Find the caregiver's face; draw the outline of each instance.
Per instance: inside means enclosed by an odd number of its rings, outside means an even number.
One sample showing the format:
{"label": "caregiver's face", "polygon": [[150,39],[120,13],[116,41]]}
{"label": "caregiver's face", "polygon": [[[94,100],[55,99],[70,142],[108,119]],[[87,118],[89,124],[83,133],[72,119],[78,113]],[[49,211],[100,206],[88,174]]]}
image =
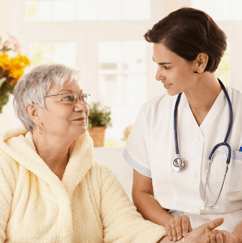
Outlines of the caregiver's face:
{"label": "caregiver's face", "polygon": [[186,91],[195,87],[196,83],[196,76],[193,71],[194,70],[193,63],[186,62],[186,60],[170,50],[164,45],[160,43],[155,43],[153,50],[153,59],[158,65],[156,76],[156,81],[160,81],[164,84],[164,88],[167,89],[167,93],[171,95],[175,95]]}

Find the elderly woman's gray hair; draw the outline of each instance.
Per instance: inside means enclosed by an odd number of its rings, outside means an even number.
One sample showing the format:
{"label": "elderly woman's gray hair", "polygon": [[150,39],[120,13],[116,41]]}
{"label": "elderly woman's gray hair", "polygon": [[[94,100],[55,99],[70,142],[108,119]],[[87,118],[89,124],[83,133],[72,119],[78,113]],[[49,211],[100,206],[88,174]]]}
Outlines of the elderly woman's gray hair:
{"label": "elderly woman's gray hair", "polygon": [[28,73],[21,77],[14,89],[14,102],[13,100],[14,110],[16,115],[20,120],[23,124],[27,130],[32,131],[34,127],[34,123],[28,116],[25,111],[26,105],[31,104],[35,104],[42,108],[42,109],[46,109],[44,100],[44,96],[45,96],[50,87],[53,82],[62,86],[66,81],[79,80],[80,70],[75,69],[69,67],[62,64],[45,64],[37,67],[33,69]]}

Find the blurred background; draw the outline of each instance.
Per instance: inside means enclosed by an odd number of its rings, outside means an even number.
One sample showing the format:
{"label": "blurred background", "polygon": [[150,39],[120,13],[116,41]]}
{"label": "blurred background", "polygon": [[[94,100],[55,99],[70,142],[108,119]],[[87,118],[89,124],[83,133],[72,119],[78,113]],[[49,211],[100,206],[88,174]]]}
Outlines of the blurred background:
{"label": "blurred background", "polygon": [[[31,0],[0,0],[0,35],[3,36],[9,33],[17,38],[21,46],[21,53],[28,56],[32,64],[25,71],[42,63],[62,63],[80,69],[82,73],[80,83],[84,90],[92,95],[92,102],[100,101],[104,106],[110,106],[113,126],[106,130],[105,139],[113,141],[118,147],[124,135],[124,131],[126,127],[133,124],[140,108],[144,102],[165,92],[160,82],[155,81],[156,64],[152,60],[152,44],[146,43],[143,37],[144,33],[158,21],[170,12],[182,6],[189,6],[201,9],[211,15],[218,24],[226,33],[228,37],[228,47],[217,74],[226,84],[242,89],[242,84],[240,74],[242,50],[242,15],[240,11],[242,7],[242,0],[152,0]],[[12,113],[12,95],[8,104],[3,108],[3,112],[0,116],[0,132],[19,125],[18,121]]]}
{"label": "blurred background", "polygon": [[[110,166],[118,176],[128,195],[131,199],[132,169],[123,161],[122,154],[124,143],[124,132],[134,124],[138,112],[144,102],[166,92],[162,84],[155,80],[156,65],[152,60],[152,44],[146,43],[142,35],[158,21],[172,11],[184,6],[197,8],[209,13],[225,32],[228,38],[228,47],[216,74],[226,84],[242,90],[241,72],[242,66],[242,12],[242,0],[124,0],[0,0],[0,37],[4,38],[10,34],[16,37],[21,46],[21,54],[27,56],[32,64],[25,69],[26,71],[42,63],[63,63],[81,70],[80,84],[84,91],[91,94],[92,102],[99,102],[103,105],[111,108],[112,127],[106,129],[105,138],[105,147],[95,148],[95,157]],[[14,114],[12,103],[13,95],[9,95],[10,100],[3,108],[0,118],[0,132],[17,127],[21,124]]]}

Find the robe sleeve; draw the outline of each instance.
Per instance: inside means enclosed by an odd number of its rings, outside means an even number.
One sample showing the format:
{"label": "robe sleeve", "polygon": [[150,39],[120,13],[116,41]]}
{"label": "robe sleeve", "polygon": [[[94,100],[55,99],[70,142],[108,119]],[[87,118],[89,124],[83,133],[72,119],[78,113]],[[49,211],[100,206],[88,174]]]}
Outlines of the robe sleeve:
{"label": "robe sleeve", "polygon": [[125,192],[117,178],[115,174],[108,168],[103,168],[101,174],[102,181],[101,192],[101,218],[103,223],[104,239],[104,243],[121,243],[125,242],[140,243],[155,243],[159,241],[166,233],[164,227],[160,226],[142,218],[142,216],[137,212],[135,207],[132,203],[128,198]]}
{"label": "robe sleeve", "polygon": [[1,243],[5,242],[6,236],[6,232],[7,224],[9,219],[11,204],[15,186],[15,177],[16,169],[13,164],[11,166],[11,163],[5,154],[0,151],[0,243]]}

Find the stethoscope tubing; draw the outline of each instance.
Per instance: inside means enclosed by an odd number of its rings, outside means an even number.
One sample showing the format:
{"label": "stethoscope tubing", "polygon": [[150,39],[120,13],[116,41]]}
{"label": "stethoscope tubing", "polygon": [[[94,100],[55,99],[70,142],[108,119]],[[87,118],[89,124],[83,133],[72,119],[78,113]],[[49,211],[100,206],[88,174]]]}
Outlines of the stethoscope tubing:
{"label": "stethoscope tubing", "polygon": [[224,92],[227,99],[227,100],[229,107],[230,114],[229,119],[228,129],[224,140],[224,143],[226,143],[229,136],[232,128],[233,118],[233,111],[231,101],[228,94],[226,89],[224,85],[220,79],[218,79],[219,82]]}
{"label": "stethoscope tubing", "polygon": [[[214,146],[210,153],[208,160],[209,160],[208,165],[206,176],[205,186],[204,193],[204,202],[206,207],[212,209],[210,208],[214,208],[218,201],[220,197],[226,177],[226,175],[228,171],[228,167],[230,163],[231,159],[231,148],[227,141],[231,131],[233,122],[233,113],[232,104],[226,89],[220,79],[218,79],[219,82],[223,90],[227,100],[229,108],[229,122],[228,127],[224,141]],[[227,158],[226,163],[226,168],[223,179],[218,196],[214,204],[213,205],[209,205],[207,204],[206,195],[206,188],[207,186],[209,173],[211,168],[212,158],[219,146],[226,146],[228,150]],[[179,152],[178,140],[177,131],[177,112],[179,103],[182,93],[179,93],[175,104],[174,115],[174,130],[175,150],[177,158],[179,158],[186,164],[184,160],[180,158]],[[175,168],[177,169],[174,171],[180,172],[179,168]]]}
{"label": "stethoscope tubing", "polygon": [[179,154],[178,140],[177,131],[177,112],[179,103],[182,93],[179,93],[175,104],[174,114],[173,118],[174,116],[174,124],[173,122],[174,129],[175,145],[175,149],[177,157]]}
{"label": "stethoscope tubing", "polygon": [[212,159],[212,157],[215,151],[216,151],[218,147],[222,146],[226,146],[228,150],[228,153],[226,163],[229,164],[230,164],[231,156],[231,149],[230,145],[226,142],[221,142],[223,143],[220,143],[214,146],[209,156],[209,161],[213,160]]}

